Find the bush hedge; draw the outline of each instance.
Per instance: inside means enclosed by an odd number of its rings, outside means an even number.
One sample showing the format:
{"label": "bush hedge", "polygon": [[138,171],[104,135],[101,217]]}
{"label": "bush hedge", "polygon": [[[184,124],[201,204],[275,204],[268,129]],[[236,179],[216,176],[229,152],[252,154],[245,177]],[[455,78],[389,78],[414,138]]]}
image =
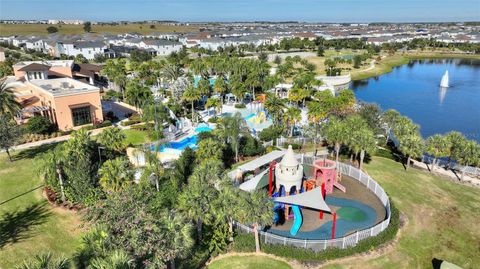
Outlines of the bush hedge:
{"label": "bush hedge", "polygon": [[[334,248],[329,248],[323,251],[315,252],[311,250],[289,246],[269,244],[262,244],[261,248],[263,252],[300,261],[328,260],[335,259],[359,253],[370,251],[394,239],[398,231],[400,223],[399,211],[391,201],[391,218],[389,226],[385,230],[374,237],[370,237],[366,239],[359,241],[356,246],[344,249]],[[231,247],[234,251],[241,252],[255,252],[255,243],[253,234],[237,233],[234,238],[234,242]]]}
{"label": "bush hedge", "polygon": [[246,105],[242,103],[238,103],[233,106],[238,109],[246,108]]}

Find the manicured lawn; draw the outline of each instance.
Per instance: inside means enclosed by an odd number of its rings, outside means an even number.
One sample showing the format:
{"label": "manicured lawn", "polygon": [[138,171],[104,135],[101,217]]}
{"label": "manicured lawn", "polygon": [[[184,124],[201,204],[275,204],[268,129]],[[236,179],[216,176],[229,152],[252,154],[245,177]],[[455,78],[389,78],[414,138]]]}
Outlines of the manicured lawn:
{"label": "manicured lawn", "polygon": [[[110,26],[112,25],[92,25],[92,32],[99,33],[110,33],[114,34],[123,33],[137,32],[142,34],[146,34],[154,32],[194,32],[198,31],[198,26],[180,26],[161,24],[154,24],[155,28],[150,28],[150,24],[145,24],[133,23],[131,24]],[[57,25],[35,24],[0,24],[0,35],[4,36],[15,35],[27,35],[31,34],[36,35],[47,35],[48,33],[46,29],[50,26],[58,27],[58,34],[84,34],[83,25]]]}
{"label": "manicured lawn", "polygon": [[398,243],[394,246],[393,250],[377,257],[367,256],[335,263],[324,268],[431,268],[431,261],[434,257],[440,259],[447,260],[465,268],[477,268],[480,263],[479,247],[480,233],[478,222],[480,218],[480,189],[461,185],[432,175],[426,172],[411,168],[406,172],[402,165],[391,160],[380,157],[374,157],[372,161],[365,166],[368,173],[381,184],[399,209],[408,219],[407,225],[401,231],[401,236]]}
{"label": "manicured lawn", "polygon": [[150,138],[148,137],[148,133],[145,131],[129,129],[127,129],[122,131],[126,136],[126,143],[128,144],[135,145],[139,145],[145,143],[150,142]]}
{"label": "manicured lawn", "polygon": [[213,262],[208,267],[208,269],[225,269],[229,268],[242,269],[258,269],[263,268],[288,269],[292,268],[287,263],[267,257],[263,256],[257,256],[251,255],[249,256],[236,256],[226,257]]}
{"label": "manicured lawn", "polygon": [[69,256],[74,252],[79,245],[83,228],[78,214],[61,209],[52,207],[42,195],[42,182],[35,174],[33,164],[33,158],[39,151],[43,151],[45,148],[17,152],[15,161],[10,164],[5,153],[0,153],[0,268],[12,268],[24,260],[38,253],[49,252]]}

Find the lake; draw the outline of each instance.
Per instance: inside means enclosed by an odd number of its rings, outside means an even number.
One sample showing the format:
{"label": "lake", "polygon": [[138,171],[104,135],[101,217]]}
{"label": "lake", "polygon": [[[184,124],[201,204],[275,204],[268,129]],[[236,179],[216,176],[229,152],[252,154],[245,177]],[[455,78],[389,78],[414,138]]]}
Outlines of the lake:
{"label": "lake", "polygon": [[[384,110],[393,109],[410,118],[421,127],[421,133],[424,138],[436,133],[442,134],[454,130],[459,131],[469,138],[480,142],[480,60],[464,59],[442,59],[438,60],[416,60],[404,65],[394,68],[392,72],[373,78],[352,82],[351,88],[353,89],[358,100],[370,103],[377,103]],[[449,72],[450,88],[440,89],[440,82],[447,69]]]}

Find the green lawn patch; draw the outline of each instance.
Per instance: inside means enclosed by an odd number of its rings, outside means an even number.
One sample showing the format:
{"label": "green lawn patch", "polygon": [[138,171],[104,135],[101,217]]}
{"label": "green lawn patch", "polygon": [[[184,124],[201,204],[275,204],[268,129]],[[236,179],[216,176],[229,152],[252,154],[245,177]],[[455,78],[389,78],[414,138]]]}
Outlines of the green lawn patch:
{"label": "green lawn patch", "polygon": [[147,132],[146,131],[130,129],[126,129],[121,131],[126,135],[126,143],[132,145],[138,145],[150,142],[150,139]]}
{"label": "green lawn patch", "polygon": [[272,258],[263,256],[247,255],[249,256],[232,256],[223,258],[213,262],[206,268],[211,269],[222,269],[226,268],[245,269],[273,268],[278,269],[289,269],[292,267],[286,263],[282,261],[276,260]]}
{"label": "green lawn patch", "polygon": [[24,260],[40,253],[49,252],[60,255],[69,256],[74,252],[79,245],[82,231],[80,217],[75,213],[52,207],[42,195],[43,183],[34,173],[33,157],[50,146],[44,146],[20,152],[14,155],[15,161],[9,162],[5,153],[0,153],[0,268],[13,268]]}

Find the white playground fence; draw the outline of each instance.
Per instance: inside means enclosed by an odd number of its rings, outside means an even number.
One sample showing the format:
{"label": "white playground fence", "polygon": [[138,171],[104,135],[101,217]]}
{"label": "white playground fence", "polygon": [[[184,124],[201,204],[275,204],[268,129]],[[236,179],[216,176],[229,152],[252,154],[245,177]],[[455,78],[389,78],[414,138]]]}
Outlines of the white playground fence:
{"label": "white playground fence", "polygon": [[[339,163],[339,171],[344,175],[346,175],[360,182],[376,195],[385,207],[386,211],[386,219],[374,226],[367,229],[354,232],[346,236],[330,240],[319,240],[297,239],[290,238],[277,235],[267,232],[259,231],[261,242],[268,244],[273,244],[286,245],[313,250],[318,252],[330,248],[339,248],[343,249],[354,246],[360,241],[367,238],[375,236],[386,229],[390,223],[391,213],[389,198],[382,187],[374,180],[369,176],[360,170],[347,164]],[[253,228],[235,221],[234,226],[241,231],[247,233],[253,233]],[[303,159],[305,164],[313,165],[314,157],[305,156]]]}

